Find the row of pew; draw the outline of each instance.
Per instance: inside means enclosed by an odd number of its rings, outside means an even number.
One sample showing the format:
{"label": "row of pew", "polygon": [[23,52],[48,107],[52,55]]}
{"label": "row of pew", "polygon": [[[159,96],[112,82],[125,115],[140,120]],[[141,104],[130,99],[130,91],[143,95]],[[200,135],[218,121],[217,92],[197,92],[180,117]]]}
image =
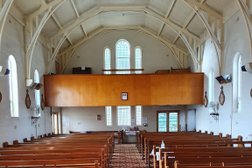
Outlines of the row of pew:
{"label": "row of pew", "polygon": [[236,137],[238,138],[233,138],[229,135],[223,137],[222,134],[217,135],[213,135],[213,133],[189,132],[166,133],[144,132],[140,132],[138,136],[138,141],[137,146],[140,152],[145,160],[148,167],[161,168],[213,168],[217,167],[234,168],[252,168],[252,141],[243,141],[241,136]]}
{"label": "row of pew", "polygon": [[111,158],[114,147],[114,134],[110,133],[97,133],[87,134],[75,133],[77,134],[62,135],[50,137],[45,137],[24,142],[25,143],[15,143],[6,147],[0,148],[0,167],[66,167],[70,168],[72,167],[95,168],[105,168],[109,167],[109,162]]}

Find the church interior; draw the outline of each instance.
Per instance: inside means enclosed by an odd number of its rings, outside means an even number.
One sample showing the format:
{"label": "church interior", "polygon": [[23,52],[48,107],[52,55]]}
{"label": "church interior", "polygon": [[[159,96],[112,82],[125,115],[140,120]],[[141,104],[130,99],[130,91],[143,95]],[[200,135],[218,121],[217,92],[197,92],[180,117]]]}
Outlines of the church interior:
{"label": "church interior", "polygon": [[239,168],[252,167],[252,130],[250,125],[252,96],[252,0],[0,0],[0,145],[0,167],[105,167],[126,167],[183,168],[232,167]]}

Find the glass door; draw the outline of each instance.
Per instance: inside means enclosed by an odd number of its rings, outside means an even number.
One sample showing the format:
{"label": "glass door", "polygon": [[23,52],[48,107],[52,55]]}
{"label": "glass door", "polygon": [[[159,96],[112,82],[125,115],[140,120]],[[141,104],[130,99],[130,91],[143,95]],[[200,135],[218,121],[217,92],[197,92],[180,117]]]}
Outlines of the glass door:
{"label": "glass door", "polygon": [[169,116],[169,132],[178,132],[178,121],[179,123],[178,118],[178,112],[168,112]]}
{"label": "glass door", "polygon": [[179,112],[177,111],[158,111],[157,114],[157,131],[160,132],[178,132],[179,130]]}
{"label": "glass door", "polygon": [[167,132],[167,113],[165,112],[158,112],[158,123],[157,121],[158,125],[158,132]]}

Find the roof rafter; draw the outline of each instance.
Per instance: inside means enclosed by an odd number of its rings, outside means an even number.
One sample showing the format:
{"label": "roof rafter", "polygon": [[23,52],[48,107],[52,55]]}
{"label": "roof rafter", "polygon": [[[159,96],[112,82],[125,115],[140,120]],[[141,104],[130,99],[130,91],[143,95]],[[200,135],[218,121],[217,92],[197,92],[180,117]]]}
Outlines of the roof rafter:
{"label": "roof rafter", "polygon": [[[52,14],[52,17],[56,24],[59,28],[61,31],[63,28],[60,23],[56,16],[54,15],[56,14]],[[71,40],[68,36],[65,35],[68,42],[72,45],[73,44]]]}
{"label": "roof rafter", "polygon": [[39,9],[28,16],[28,20],[30,20],[37,17],[38,16],[43,13],[47,11],[48,9],[58,5],[63,2],[61,1],[63,0],[54,0],[49,3],[45,3],[45,2],[46,1],[42,0],[42,4]]}
{"label": "roof rafter", "polygon": [[[211,14],[215,13],[216,14],[214,11],[209,9],[210,8],[203,8],[205,4],[200,5],[202,4],[196,2],[192,0],[184,0],[187,5],[194,11],[202,22],[206,29],[209,35],[212,40],[216,51],[220,74],[222,74],[223,53],[222,50],[222,33],[223,35],[222,23],[223,19],[222,14],[220,18],[215,18],[215,20],[214,21],[218,24],[212,24],[209,19],[207,19],[205,15],[201,12],[207,9],[208,9],[207,14],[211,16]],[[201,1],[204,2],[205,0]],[[213,25],[214,27],[214,28],[212,27]]]}
{"label": "roof rafter", "polygon": [[[183,29],[186,29],[194,18],[195,18],[196,14],[194,11],[188,18],[186,22],[183,26]],[[174,39],[173,43],[175,44],[180,37],[179,35]],[[207,0],[202,0],[199,5],[200,8],[206,1]]]}
{"label": "roof rafter", "polygon": [[[166,18],[168,18],[170,15],[177,1],[175,0],[173,0],[172,3],[168,9],[166,14],[165,17]],[[163,21],[162,24],[158,32],[158,34],[159,36],[162,32],[165,26],[165,24]]]}
{"label": "roof rafter", "polygon": [[[37,24],[35,28],[35,32],[33,34],[31,31],[31,39],[28,41],[30,41],[28,44],[25,55],[26,61],[26,81],[28,85],[27,86],[29,85],[27,81],[32,81],[31,76],[31,66],[33,55],[33,54],[35,47],[37,41],[40,35],[41,31],[48,20],[51,16],[65,1],[66,0],[62,0],[55,6],[50,6],[47,11],[43,14],[43,17],[39,20],[38,14],[36,18],[35,17],[36,24]],[[32,24],[33,20],[27,20],[27,24],[32,28],[33,26]],[[26,37],[27,39],[27,36]]]}
{"label": "roof rafter", "polygon": [[193,6],[198,8],[198,10],[200,9],[204,11],[209,15],[213,17],[218,20],[222,20],[223,18],[222,14],[221,14],[210,7],[205,3],[202,4],[194,0],[184,0],[185,2]]}
{"label": "roof rafter", "polygon": [[[70,0],[70,1],[75,12],[77,18],[81,17],[80,16],[77,8],[74,1],[72,0]],[[81,28],[83,32],[84,35],[87,36],[87,32],[86,32],[84,27],[81,23]]]}
{"label": "roof rafter", "polygon": [[5,2],[1,1],[2,8],[0,10],[0,49],[2,45],[2,39],[3,31],[6,21],[8,15],[11,7],[13,3],[14,0],[6,0]]}
{"label": "roof rafter", "polygon": [[153,16],[155,18],[163,22],[171,27],[174,31],[178,32],[180,31],[186,35],[197,41],[200,41],[200,38],[187,30],[183,30],[180,26],[174,23],[168,19],[160,15],[156,12],[149,8],[147,8],[144,6],[101,6],[99,7],[94,7],[84,13],[78,18],[73,22],[70,22],[66,24],[67,26],[62,30],[61,30],[51,37],[51,40],[67,32],[71,31],[78,26],[80,26],[82,22],[86,21],[86,20],[95,16],[99,14],[100,13],[110,11],[126,11],[141,12],[147,15]]}
{"label": "roof rafter", "polygon": [[165,18],[156,12],[155,9],[145,8],[145,10],[144,11],[149,15],[163,22],[168,25],[171,29],[177,33],[181,32],[185,35],[195,40],[196,41],[200,41],[200,37],[190,32],[186,29],[184,29],[179,25],[171,21],[169,18]]}

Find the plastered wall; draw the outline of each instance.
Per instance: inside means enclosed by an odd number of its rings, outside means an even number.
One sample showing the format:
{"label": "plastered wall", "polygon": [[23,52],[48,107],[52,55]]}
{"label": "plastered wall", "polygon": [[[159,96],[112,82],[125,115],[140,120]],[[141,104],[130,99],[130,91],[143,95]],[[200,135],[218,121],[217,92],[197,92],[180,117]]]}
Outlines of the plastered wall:
{"label": "plastered wall", "polygon": [[[9,96],[9,87],[8,76],[0,76],[0,90],[2,94],[3,98],[2,102],[0,104],[0,147],[3,142],[7,141],[11,144],[13,140],[19,140],[21,143],[24,137],[29,139],[32,136],[43,135],[43,134],[51,132],[51,117],[48,107],[41,113],[41,117],[35,124],[33,119],[31,121],[31,110],[26,108],[25,103],[26,88],[25,85],[25,63],[24,46],[24,42],[23,27],[18,23],[12,17],[8,17],[5,25],[4,30],[1,49],[0,64],[6,68],[7,64],[8,56],[12,54],[15,58],[17,63],[18,81],[19,108],[19,117],[11,117],[10,113]],[[39,72],[40,76],[40,81],[43,82],[42,75],[46,72],[45,68],[47,63],[45,59],[46,58],[47,50],[44,46],[39,43],[38,42],[35,49],[34,56],[32,62],[31,75],[33,78],[33,73],[36,68]],[[34,104],[34,91],[29,89],[30,99],[31,97],[32,107]],[[43,88],[40,92],[43,93]]]}

